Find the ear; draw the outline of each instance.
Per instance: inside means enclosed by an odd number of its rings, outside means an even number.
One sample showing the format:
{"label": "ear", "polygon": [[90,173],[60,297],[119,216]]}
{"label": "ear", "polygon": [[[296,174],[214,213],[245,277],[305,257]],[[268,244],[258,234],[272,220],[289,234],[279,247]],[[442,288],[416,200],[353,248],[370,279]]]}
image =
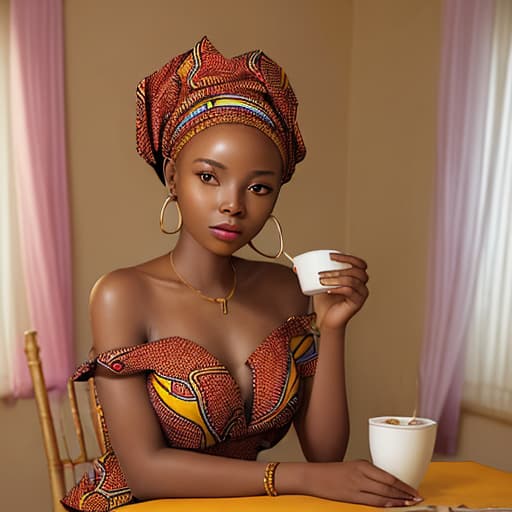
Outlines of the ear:
{"label": "ear", "polygon": [[166,158],[163,168],[166,187],[168,189],[171,196],[176,196],[176,184],[175,180],[176,176],[176,169],[174,160],[170,159],[171,158]]}

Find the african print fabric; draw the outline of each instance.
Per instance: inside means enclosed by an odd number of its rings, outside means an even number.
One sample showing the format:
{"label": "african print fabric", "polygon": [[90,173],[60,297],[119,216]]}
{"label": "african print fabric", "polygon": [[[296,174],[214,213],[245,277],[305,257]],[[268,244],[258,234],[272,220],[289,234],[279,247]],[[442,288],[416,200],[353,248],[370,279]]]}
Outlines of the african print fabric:
{"label": "african print fabric", "polygon": [[177,56],[159,70],[142,80],[137,86],[137,151],[156,171],[160,179],[164,183],[163,168],[164,158],[175,160],[179,152],[194,135],[215,124],[238,123],[257,128],[270,138],[279,149],[283,163],[282,183],[289,181],[297,163],[304,159],[306,150],[296,119],[298,103],[287,76],[280,66],[258,49],[233,58],[227,58],[218,52],[205,36],[189,51]]}
{"label": "african print fabric", "polygon": [[[93,375],[97,365],[102,365],[118,376],[147,373],[146,383],[149,397],[169,446],[180,449],[188,449],[221,456],[251,460],[256,459],[258,452],[273,446],[286,434],[299,407],[300,386],[301,378],[312,376],[316,370],[317,351],[311,328],[314,315],[293,316],[269,334],[249,357],[247,363],[252,372],[253,380],[252,403],[247,411],[238,385],[225,366],[206,349],[192,341],[182,337],[171,337],[135,346],[106,352],[79,367],[73,378],[82,381]],[[70,510],[91,511],[107,511],[117,506],[132,502],[133,497],[105,432],[107,451],[96,463],[93,475],[86,474],[64,499],[63,504]]]}

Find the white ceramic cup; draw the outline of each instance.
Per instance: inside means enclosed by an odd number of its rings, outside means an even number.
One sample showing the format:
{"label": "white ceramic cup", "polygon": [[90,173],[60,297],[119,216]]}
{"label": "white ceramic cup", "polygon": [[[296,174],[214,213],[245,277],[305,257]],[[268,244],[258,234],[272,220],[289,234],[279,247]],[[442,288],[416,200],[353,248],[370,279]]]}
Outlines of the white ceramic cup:
{"label": "white ceramic cup", "polygon": [[313,295],[321,293],[325,293],[327,289],[336,287],[323,285],[320,282],[318,272],[351,268],[351,264],[334,261],[330,258],[330,253],[337,253],[342,254],[338,250],[315,250],[303,253],[293,258],[293,263],[297,273],[302,292],[306,295]]}
{"label": "white ceramic cup", "polygon": [[[384,416],[369,419],[369,441],[371,454],[374,465],[390,473],[417,490],[425,474],[431,460],[436,436],[437,423],[431,419],[421,418],[415,418],[420,423],[416,425],[407,425],[412,417],[403,417]],[[385,423],[389,419],[396,419],[401,423],[397,425]]]}

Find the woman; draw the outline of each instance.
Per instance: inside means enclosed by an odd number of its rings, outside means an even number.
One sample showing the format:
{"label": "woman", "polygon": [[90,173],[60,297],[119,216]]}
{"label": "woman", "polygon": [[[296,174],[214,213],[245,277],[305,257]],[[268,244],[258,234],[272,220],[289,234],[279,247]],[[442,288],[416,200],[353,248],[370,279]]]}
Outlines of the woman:
{"label": "woman", "polygon": [[[321,283],[336,287],[314,298],[312,315],[308,298],[301,294],[294,273],[283,265],[234,258],[233,253],[253,240],[271,216],[282,185],[288,181],[306,152],[296,121],[297,102],[286,76],[278,66],[258,50],[227,60],[204,38],[191,51],[179,56],[139,84],[137,92],[137,150],[155,170],[169,192],[160,218],[163,230],[165,207],[174,203],[179,213],[178,239],[171,252],[131,268],[117,270],[101,278],[92,291],[90,304],[95,358],[79,368],[76,379],[95,374],[98,394],[108,429],[107,451],[98,461],[93,475],[86,475],[63,501],[69,509],[106,510],[135,499],[293,494],[306,494],[343,501],[386,506],[412,505],[420,500],[415,490],[365,461],[342,462],[349,435],[344,373],[344,338],[346,325],[367,299],[366,263],[353,256],[334,254],[332,258],[350,265],[349,269],[321,273]],[[307,463],[264,463],[255,459],[260,450],[274,446],[294,422]],[[321,341],[318,353],[312,332],[316,330]]]}

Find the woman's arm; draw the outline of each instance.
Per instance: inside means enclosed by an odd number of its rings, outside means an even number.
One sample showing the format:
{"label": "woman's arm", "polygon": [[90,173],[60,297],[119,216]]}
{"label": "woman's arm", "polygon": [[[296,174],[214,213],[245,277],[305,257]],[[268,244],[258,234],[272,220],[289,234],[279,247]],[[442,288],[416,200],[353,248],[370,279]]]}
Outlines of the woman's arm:
{"label": "woman's arm", "polygon": [[[133,494],[140,499],[167,497],[246,496],[263,494],[264,463],[219,457],[183,450],[168,448],[158,420],[148,397],[145,375],[140,374],[122,377],[113,375],[108,369],[98,366],[95,382],[107,425],[112,445]],[[90,311],[95,353],[140,344],[146,340],[145,325],[147,301],[144,286],[136,270],[124,269],[107,275],[96,284],[91,294]]]}
{"label": "woman's arm", "polygon": [[145,377],[141,375],[119,378],[98,375],[97,380],[98,392],[103,408],[113,447],[133,495],[140,499],[179,497],[204,497],[260,495],[264,493],[263,480],[265,463],[219,457],[183,450],[169,448],[165,442],[158,421],[148,400]]}
{"label": "woman's arm", "polygon": [[353,265],[350,269],[322,273],[321,284],[338,286],[327,293],[314,296],[314,308],[317,315],[317,325],[320,330],[319,353],[315,377],[306,380],[303,392],[303,402],[295,423],[296,428],[305,457],[312,462],[343,461],[349,437],[349,421],[346,392],[345,375],[345,332],[348,321],[362,306],[368,295],[367,282],[366,263],[352,256],[335,255],[331,258]]}
{"label": "woman's arm", "polygon": [[349,419],[346,394],[345,377],[344,334],[324,332],[320,336],[321,340],[315,376],[305,380],[303,386],[301,407],[295,420],[295,426],[304,455],[309,462],[324,462],[343,461],[349,437]]}
{"label": "woman's arm", "polygon": [[[251,496],[264,494],[263,482],[265,463],[214,456],[186,450],[174,449],[167,446],[158,421],[148,397],[144,375],[117,377],[104,368],[98,367],[96,383],[113,447],[133,495],[140,499],[179,497],[208,497]],[[375,505],[403,505],[417,493],[411,488],[365,461],[349,463],[281,463],[276,471],[275,486],[280,494],[307,494],[336,500]],[[147,313],[144,309],[148,302],[135,271],[123,270],[111,274],[100,280],[92,292],[90,306],[95,354],[112,349],[139,344],[146,339],[144,319]]]}
{"label": "woman's arm", "polygon": [[[101,398],[113,446],[133,494],[140,499],[179,497],[227,497],[264,495],[263,479],[265,463],[220,457],[185,450],[173,449],[166,446],[158,423],[148,402],[144,378],[139,376],[119,379],[103,376],[98,379],[101,383]],[[418,494],[410,487],[365,461],[343,463],[317,463],[283,462],[278,466],[275,477],[275,487],[279,494],[306,494],[336,500],[378,506],[395,506],[416,504],[412,498]]]}

